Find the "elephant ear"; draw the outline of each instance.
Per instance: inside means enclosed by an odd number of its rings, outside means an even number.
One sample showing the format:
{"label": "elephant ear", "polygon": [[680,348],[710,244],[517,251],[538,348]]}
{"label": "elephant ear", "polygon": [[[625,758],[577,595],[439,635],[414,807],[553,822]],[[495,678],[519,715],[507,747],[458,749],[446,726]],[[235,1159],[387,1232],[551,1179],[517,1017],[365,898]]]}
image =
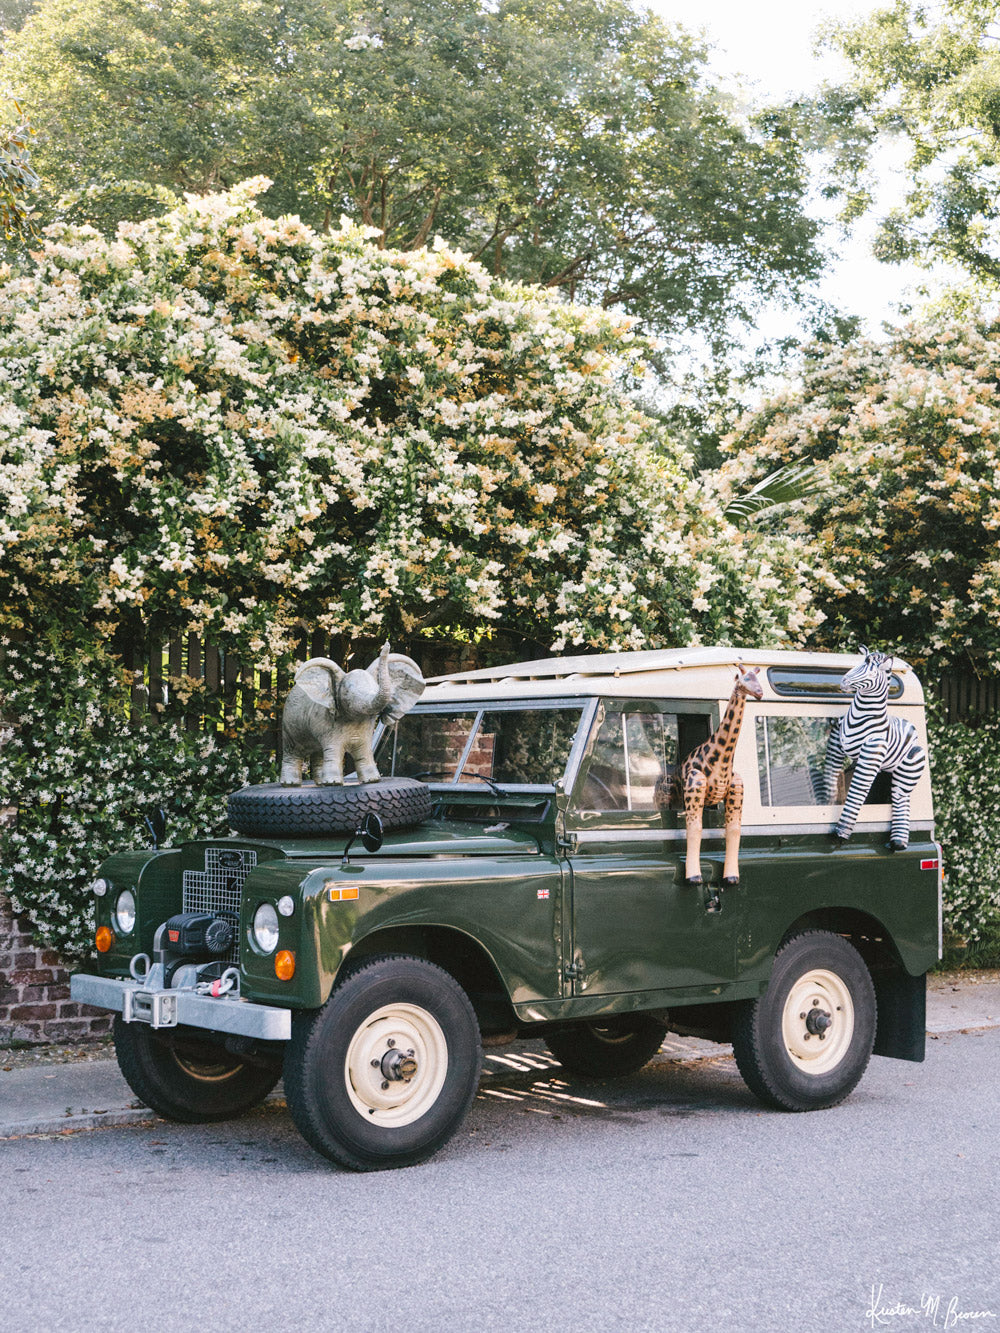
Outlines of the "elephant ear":
{"label": "elephant ear", "polygon": [[[417,663],[404,654],[390,654],[388,658],[388,671],[392,689],[392,695],[389,703],[380,714],[380,719],[384,724],[397,721],[410,711],[425,690],[425,683],[422,673]],[[379,662],[378,658],[367,668],[373,675],[377,674]]]}
{"label": "elephant ear", "polygon": [[295,681],[313,701],[331,710],[335,708],[335,687],[345,675],[341,667],[328,658],[314,658],[305,662],[296,672]]}

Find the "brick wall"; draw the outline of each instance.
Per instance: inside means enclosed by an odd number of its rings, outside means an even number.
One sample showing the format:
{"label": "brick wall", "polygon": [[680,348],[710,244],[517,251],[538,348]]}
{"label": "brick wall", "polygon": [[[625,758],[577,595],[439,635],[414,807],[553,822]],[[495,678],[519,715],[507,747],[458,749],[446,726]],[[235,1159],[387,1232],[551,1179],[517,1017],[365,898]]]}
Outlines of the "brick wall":
{"label": "brick wall", "polygon": [[105,1013],[70,1000],[69,974],[57,953],[39,948],[33,943],[28,922],[13,914],[8,898],[0,893],[0,1046],[14,1042],[76,1041],[107,1034],[112,1019]]}

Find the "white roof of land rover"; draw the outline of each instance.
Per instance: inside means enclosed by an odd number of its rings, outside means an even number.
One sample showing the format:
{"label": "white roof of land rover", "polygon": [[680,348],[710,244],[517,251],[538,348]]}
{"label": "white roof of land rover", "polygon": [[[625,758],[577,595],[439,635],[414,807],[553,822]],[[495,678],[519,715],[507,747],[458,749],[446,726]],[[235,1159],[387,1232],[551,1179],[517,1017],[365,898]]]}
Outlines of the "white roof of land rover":
{"label": "white roof of land rover", "polygon": [[[451,674],[428,680],[423,703],[526,697],[585,696],[725,698],[731,693],[737,665],[766,668],[760,674],[765,699],[789,701],[789,694],[776,692],[767,677],[767,667],[807,670],[823,669],[841,674],[860,662],[860,653],[825,653],[796,650],[713,647],[697,647],[594,654],[536,660]],[[923,691],[911,668],[901,658],[893,658],[892,672],[902,680],[903,694],[892,703],[922,704]]]}

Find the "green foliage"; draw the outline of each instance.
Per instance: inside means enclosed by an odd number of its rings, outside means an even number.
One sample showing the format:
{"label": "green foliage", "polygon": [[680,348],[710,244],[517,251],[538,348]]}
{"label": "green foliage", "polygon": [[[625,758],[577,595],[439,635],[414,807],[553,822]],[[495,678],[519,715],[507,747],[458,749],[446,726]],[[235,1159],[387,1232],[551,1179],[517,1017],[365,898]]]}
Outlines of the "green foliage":
{"label": "green foliage", "polygon": [[759,518],[756,526],[797,535],[813,543],[817,601],[827,617],[815,641],[829,647],[853,647],[862,639],[941,670],[952,664],[966,669],[970,659],[987,671],[1000,669],[1000,558],[996,539],[1000,502],[1000,327],[987,315],[976,320],[903,327],[879,345],[860,338],[844,345],[817,344],[807,349],[801,377],[742,419],[724,444],[730,456],[722,475],[722,502],[781,467],[815,463],[822,488],[810,503]]}
{"label": "green foliage", "polygon": [[335,636],[403,639],[436,625],[474,637],[490,625],[543,652],[573,646],[636,648],[664,642],[778,642],[812,623],[796,553],[790,543],[737,532],[690,474],[688,461],[622,393],[640,375],[642,347],[621,318],[566,304],[553,292],[494,282],[482,268],[442,247],[403,254],[379,248],[350,226],[323,239],[294,219],[268,220],[241,191],[199,199],[145,224],[124,224],[111,242],[90,228],[51,227],[35,271],[0,283],[0,368],[7,400],[0,421],[0,625],[30,635],[74,628],[82,618],[111,645],[188,632],[202,635],[247,663],[274,664],[292,652],[302,620]]}
{"label": "green foliage", "polygon": [[947,724],[931,716],[929,728],[931,774],[935,808],[936,835],[943,848],[945,877],[944,922],[946,943],[951,950],[960,941],[980,950],[980,958],[985,960],[984,950],[993,946],[1000,935],[1000,718],[987,719],[972,727],[963,722]]}
{"label": "green foliage", "polygon": [[248,733],[236,745],[204,733],[190,733],[174,722],[138,728],[127,727],[128,678],[82,634],[76,645],[0,641],[2,660],[0,804],[19,807],[16,827],[0,829],[0,887],[36,927],[39,939],[71,958],[83,955],[93,937],[93,899],[86,889],[102,859],[112,851],[151,845],[150,819],[162,808],[171,842],[228,832],[225,797],[247,783],[271,779],[272,760],[259,739]]}
{"label": "green foliage", "polygon": [[812,497],[821,491],[822,486],[817,469],[810,464],[795,462],[780,467],[741,495],[737,495],[726,507],[724,514],[732,522],[746,521],[775,508]]}
{"label": "green foliage", "polygon": [[384,245],[416,249],[438,234],[482,260],[494,275],[542,283],[575,299],[624,308],[674,343],[689,329],[721,331],[768,296],[794,294],[820,270],[815,224],[802,208],[809,181],[801,144],[787,115],[774,111],[750,118],[709,79],[702,47],[691,36],[620,0],[405,0],[375,9],[356,0],[183,0],[157,7],[140,0],[42,0],[2,58],[4,77],[20,89],[45,133],[37,153],[52,195],[74,193],[73,216],[109,226],[149,212],[149,201],[123,187],[136,178],[177,191],[209,192],[261,172],[274,179],[273,211],[298,213],[310,226],[325,227],[342,213],[380,230]]}
{"label": "green foliage", "polygon": [[946,0],[932,5],[921,0],[897,0],[860,21],[832,28],[827,39],[851,64],[851,75],[844,85],[828,89],[819,111],[835,167],[829,193],[842,192],[847,217],[856,217],[872,206],[872,185],[868,172],[873,148],[885,137],[905,140],[908,148],[908,188],[904,202],[881,220],[875,253],[888,262],[953,263],[992,288],[1000,278],[1000,197],[996,188],[1000,166],[1000,63],[999,0]]}
{"label": "green foliage", "polygon": [[10,128],[0,130],[0,225],[6,238],[22,241],[33,234],[32,213],[29,198],[39,186],[39,180],[30,163],[31,137],[34,131],[24,118],[20,105],[13,103],[20,123]]}

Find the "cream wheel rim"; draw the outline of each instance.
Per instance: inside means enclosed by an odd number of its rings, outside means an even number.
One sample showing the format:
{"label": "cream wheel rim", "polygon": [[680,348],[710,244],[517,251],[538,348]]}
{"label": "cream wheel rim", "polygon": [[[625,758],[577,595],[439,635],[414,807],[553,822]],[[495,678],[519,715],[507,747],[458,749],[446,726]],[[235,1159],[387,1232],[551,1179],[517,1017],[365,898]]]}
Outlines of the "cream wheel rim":
{"label": "cream wheel rim", "polygon": [[374,1011],[356,1031],[349,1044],[345,1062],[345,1079],[349,1098],[356,1111],[367,1121],[385,1127],[402,1127],[415,1122],[433,1106],[444,1084],[448,1068],[448,1048],[443,1030],[432,1014],[417,1005],[396,1002]]}
{"label": "cream wheel rim", "polygon": [[834,972],[824,969],[814,969],[804,974],[794,982],[785,1002],[782,1019],[782,1035],[788,1053],[796,1067],[806,1074],[820,1076],[836,1068],[844,1058],[850,1047],[855,1025],[854,1008],[850,992],[844,981]]}

